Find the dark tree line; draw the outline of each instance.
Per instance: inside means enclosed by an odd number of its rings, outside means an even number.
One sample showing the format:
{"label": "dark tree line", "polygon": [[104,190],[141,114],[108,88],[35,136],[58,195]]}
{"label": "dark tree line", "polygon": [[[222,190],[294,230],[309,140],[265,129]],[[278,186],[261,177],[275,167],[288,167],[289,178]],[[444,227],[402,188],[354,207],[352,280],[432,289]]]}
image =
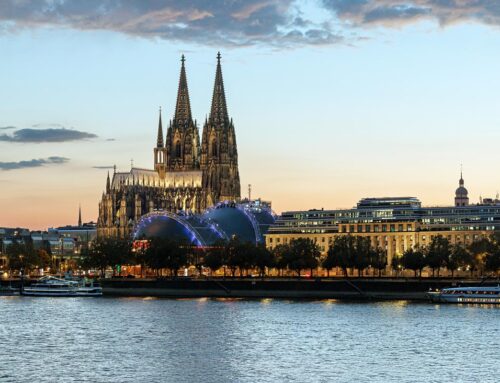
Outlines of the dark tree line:
{"label": "dark tree line", "polygon": [[42,247],[38,249],[34,248],[32,241],[28,240],[22,241],[24,242],[15,241],[6,248],[6,254],[9,268],[12,270],[23,270],[28,272],[37,268],[55,267],[51,256],[50,247],[48,244],[44,243]]}
{"label": "dark tree line", "polygon": [[[387,267],[388,263],[386,250],[372,247],[369,238],[365,237],[345,235],[336,237],[326,256],[321,259],[319,247],[313,240],[302,238],[296,239],[287,244],[281,244],[270,250],[263,245],[243,242],[236,238],[226,241],[219,241],[205,249],[200,249],[182,240],[174,239],[151,238],[144,247],[131,251],[132,245],[130,241],[107,238],[98,240],[87,250],[82,262],[82,267],[98,269],[102,276],[107,268],[112,268],[114,276],[118,273],[120,265],[141,265],[142,269],[150,269],[158,276],[163,276],[166,270],[170,276],[175,277],[180,269],[194,266],[201,275],[204,268],[209,268],[212,274],[222,269],[223,276],[250,276],[256,271],[263,278],[272,269],[277,270],[280,276],[286,270],[300,277],[303,271],[310,270],[310,276],[320,266],[326,270],[328,275],[333,268],[340,268],[346,277],[350,274],[361,276],[368,267],[377,270],[379,277]],[[427,248],[417,248],[408,250],[400,257],[393,257],[391,266],[395,270],[407,269],[413,271],[416,277],[421,275],[423,269],[429,268],[434,276],[440,276],[440,270],[446,269],[453,275],[458,269],[476,271],[483,275],[484,271],[496,273],[500,270],[500,235],[481,239],[466,247],[459,245],[452,245],[445,237],[435,236]]]}
{"label": "dark tree line", "polygon": [[400,258],[393,258],[392,267],[396,270],[403,268],[413,270],[415,277],[421,276],[423,269],[428,268],[432,271],[432,276],[440,277],[440,270],[444,268],[448,270],[452,278],[457,270],[469,270],[472,276],[475,271],[482,275],[486,272],[491,272],[497,275],[500,268],[500,236],[495,234],[490,237],[477,240],[467,246],[459,244],[452,245],[447,238],[439,235],[433,238],[429,246],[424,248],[409,249]]}
{"label": "dark tree line", "polygon": [[385,250],[378,248],[373,248],[368,237],[353,236],[345,235],[336,237],[325,258],[321,264],[327,271],[328,276],[331,269],[336,268],[340,268],[343,272],[344,276],[348,276],[349,269],[353,270],[357,270],[358,276],[362,275],[363,271],[369,267],[372,267],[378,271],[379,277],[382,271],[387,267],[387,255]]}

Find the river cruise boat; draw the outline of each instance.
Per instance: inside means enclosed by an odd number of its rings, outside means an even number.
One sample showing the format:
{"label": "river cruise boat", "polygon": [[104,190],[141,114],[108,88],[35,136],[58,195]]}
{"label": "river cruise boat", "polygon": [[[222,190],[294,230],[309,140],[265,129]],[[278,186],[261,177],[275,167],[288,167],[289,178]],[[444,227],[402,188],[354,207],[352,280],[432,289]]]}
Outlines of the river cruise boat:
{"label": "river cruise boat", "polygon": [[93,282],[87,283],[84,280],[80,281],[62,279],[50,276],[46,276],[39,279],[37,282],[22,288],[21,294],[25,296],[59,297],[93,297],[102,296],[102,289],[98,284]]}
{"label": "river cruise boat", "polygon": [[447,288],[436,291],[429,291],[428,295],[432,302],[443,303],[459,303],[490,304],[500,304],[500,285],[495,287],[487,287],[483,286],[475,287],[465,287]]}

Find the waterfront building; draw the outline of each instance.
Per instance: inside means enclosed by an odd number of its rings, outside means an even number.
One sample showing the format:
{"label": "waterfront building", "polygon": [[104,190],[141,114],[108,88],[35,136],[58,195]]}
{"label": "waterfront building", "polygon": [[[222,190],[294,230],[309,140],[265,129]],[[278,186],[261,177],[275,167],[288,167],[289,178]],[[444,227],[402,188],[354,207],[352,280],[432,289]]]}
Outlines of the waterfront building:
{"label": "waterfront building", "polygon": [[198,214],[222,201],[240,201],[240,184],[236,138],[234,124],[228,113],[221,67],[220,52],[217,56],[217,65],[210,112],[204,123],[200,142],[197,123],[192,116],[184,57],[182,55],[180,76],[175,109],[173,118],[169,123],[165,137],[163,133],[163,124],[160,110],[156,144],[153,150],[154,160],[154,169],[145,169],[133,167],[128,172],[117,172],[115,168],[111,178],[108,173],[105,190],[99,204],[99,214],[97,226],[97,236],[128,237],[141,217],[159,210],[174,214],[181,211],[185,214]]}
{"label": "waterfront building", "polygon": [[407,249],[428,246],[434,237],[440,235],[448,239],[450,243],[468,245],[474,241],[500,230],[500,201],[487,198],[487,203],[469,204],[467,192],[463,187],[464,183],[461,177],[455,206],[435,207],[423,207],[420,201],[414,197],[378,198],[363,198],[353,209],[293,211],[283,212],[269,229],[265,239],[267,247],[272,248],[298,238],[308,238],[317,243],[323,255],[327,253],[335,238],[340,235],[352,235],[370,238],[372,246],[387,250],[389,268],[393,257],[400,257]]}

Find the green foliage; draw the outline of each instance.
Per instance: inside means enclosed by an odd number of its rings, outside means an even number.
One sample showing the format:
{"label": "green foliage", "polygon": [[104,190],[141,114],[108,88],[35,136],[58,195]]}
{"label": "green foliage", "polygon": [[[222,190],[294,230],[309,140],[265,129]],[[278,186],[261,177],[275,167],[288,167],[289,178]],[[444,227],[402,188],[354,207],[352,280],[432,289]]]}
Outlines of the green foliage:
{"label": "green foliage", "polygon": [[226,249],[226,245],[227,245],[226,241],[219,240],[208,250],[204,257],[204,265],[210,269],[213,274],[219,269],[226,263],[225,259]]}
{"label": "green foliage", "polygon": [[382,271],[386,269],[388,261],[387,258],[387,251],[378,247],[374,249],[370,249],[370,260],[371,266],[377,270],[378,270],[378,274],[380,278]]}
{"label": "green foliage", "polygon": [[81,262],[82,267],[89,269],[95,269],[100,270],[102,277],[107,267],[112,267],[114,276],[118,266],[125,264],[135,263],[131,250],[131,242],[127,240],[112,238],[98,238],[89,249],[85,251],[84,255]]}
{"label": "green foliage", "polygon": [[188,262],[188,254],[192,245],[182,241],[155,237],[155,238],[150,239],[148,246],[145,252],[145,262],[147,266],[156,271],[157,275],[161,275],[161,270],[166,269],[170,270],[170,274],[173,278],[177,275],[177,271],[182,267],[187,266]]}
{"label": "green foliage", "polygon": [[289,252],[291,250],[290,249],[289,245],[284,244],[280,244],[275,247],[272,251],[274,259],[274,265],[280,272],[281,273],[287,267],[286,258],[287,258],[285,254]]}
{"label": "green foliage", "polygon": [[445,259],[445,265],[447,269],[451,272],[452,277],[454,276],[454,272],[459,268],[465,268],[470,265],[474,262],[474,258],[472,257],[471,253],[467,251],[464,247],[458,244],[455,244],[452,249],[447,259]]}
{"label": "green foliage", "polygon": [[8,260],[9,268],[16,270],[24,269],[25,273],[35,268],[41,266],[40,261],[38,254],[34,249],[31,241],[20,242],[14,241],[11,245],[7,246],[6,251],[7,258]]}
{"label": "green foliage", "polygon": [[485,269],[494,273],[497,275],[500,268],[500,248],[495,251],[491,253],[486,256],[485,265]]}
{"label": "green foliage", "polygon": [[270,251],[263,245],[259,245],[255,247],[253,255],[253,264],[259,271],[260,276],[264,278],[265,274],[266,268],[273,267],[275,264],[275,260],[274,253]]}
{"label": "green foliage", "polygon": [[286,264],[289,269],[296,272],[299,277],[301,270],[308,269],[313,269],[317,267],[319,263],[320,252],[318,247],[312,240],[304,238],[300,238],[291,241],[286,251],[282,255],[284,264]]}
{"label": "green foliage", "polygon": [[415,278],[419,275],[417,274],[419,271],[421,276],[422,269],[426,266],[426,260],[423,252],[419,249],[414,250],[409,248],[403,255],[401,259],[401,265],[405,268],[414,271]]}
{"label": "green foliage", "polygon": [[327,262],[328,266],[334,267],[338,267],[342,269],[345,276],[348,277],[348,268],[354,267],[354,254],[356,250],[356,241],[355,237],[348,235],[336,237],[332,245],[329,250],[327,255],[327,259],[330,258]]}
{"label": "green foliage", "polygon": [[426,263],[432,270],[433,277],[436,269],[438,271],[437,276],[439,278],[439,272],[440,268],[445,266],[445,262],[450,256],[451,251],[451,247],[448,239],[440,235],[433,238],[427,250],[426,259]]}

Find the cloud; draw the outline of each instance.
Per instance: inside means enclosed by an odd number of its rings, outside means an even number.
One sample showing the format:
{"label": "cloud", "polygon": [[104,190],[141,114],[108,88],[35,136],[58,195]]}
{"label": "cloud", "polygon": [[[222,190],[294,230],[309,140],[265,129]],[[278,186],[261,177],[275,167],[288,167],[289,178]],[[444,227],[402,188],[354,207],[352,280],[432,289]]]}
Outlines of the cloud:
{"label": "cloud", "polygon": [[444,26],[454,23],[471,21],[500,26],[500,2],[495,0],[229,0],[34,0],[2,0],[0,4],[0,32],[42,27],[70,28],[78,30],[99,30],[112,31],[145,38],[155,38],[186,43],[193,43],[212,46],[235,46],[266,45],[276,47],[290,47],[308,45],[327,45],[349,42],[352,38],[348,30],[354,28],[367,28],[371,26],[399,27],[422,20],[433,20]]}
{"label": "cloud", "polygon": [[94,166],[91,168],[95,169],[99,169],[104,170],[108,169],[112,169],[115,167],[112,165],[110,166]]}
{"label": "cloud", "polygon": [[12,126],[3,126],[5,127],[0,127],[0,130],[9,130],[16,129],[16,127]]}
{"label": "cloud", "polygon": [[10,135],[4,134],[0,135],[0,141],[20,143],[35,143],[58,142],[78,141],[95,138],[98,136],[94,134],[71,129],[61,128],[33,129],[28,128],[26,129],[21,129],[14,132]]}
{"label": "cloud", "polygon": [[382,25],[387,26],[401,26],[423,20],[430,20],[435,21],[444,26],[454,23],[467,22],[476,22],[500,26],[500,2],[495,0],[322,0],[324,7],[331,11],[338,19],[356,26]]}
{"label": "cloud", "polygon": [[39,167],[47,165],[56,164],[66,164],[69,160],[68,158],[55,156],[53,156],[43,159],[35,159],[23,161],[15,162],[0,162],[0,170],[6,171],[13,170],[28,168]]}
{"label": "cloud", "polygon": [[342,36],[320,24],[304,19],[301,9],[305,7],[301,1],[291,0],[154,0],[21,0],[2,0],[0,4],[0,27],[12,30],[39,27],[58,27],[82,30],[109,30],[136,36],[216,46],[244,46],[262,44],[282,46],[312,44],[330,44],[342,41]]}

